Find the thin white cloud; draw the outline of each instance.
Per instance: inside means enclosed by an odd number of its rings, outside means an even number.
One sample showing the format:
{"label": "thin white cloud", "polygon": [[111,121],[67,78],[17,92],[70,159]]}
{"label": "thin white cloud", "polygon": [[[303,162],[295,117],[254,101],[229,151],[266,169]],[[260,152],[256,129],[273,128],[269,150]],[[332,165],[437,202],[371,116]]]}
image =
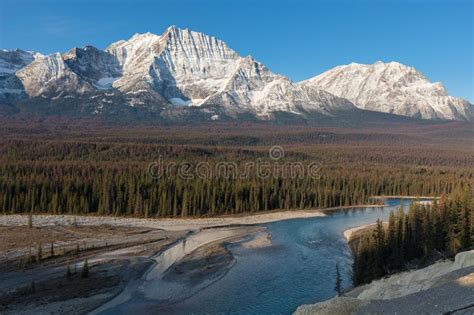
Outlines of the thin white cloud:
{"label": "thin white cloud", "polygon": [[58,36],[65,35],[71,32],[73,28],[74,24],[70,19],[59,17],[47,17],[49,18],[44,18],[40,23],[40,27],[42,31],[50,35]]}

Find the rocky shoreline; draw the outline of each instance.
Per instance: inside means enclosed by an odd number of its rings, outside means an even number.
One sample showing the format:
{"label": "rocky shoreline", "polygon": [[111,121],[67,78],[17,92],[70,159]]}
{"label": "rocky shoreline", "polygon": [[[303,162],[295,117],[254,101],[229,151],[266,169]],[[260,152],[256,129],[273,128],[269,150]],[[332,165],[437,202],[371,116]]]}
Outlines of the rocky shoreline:
{"label": "rocky shoreline", "polygon": [[[332,211],[345,208],[339,207],[337,208],[330,208],[310,210],[302,210],[270,211],[258,213],[228,216],[187,218],[134,218],[130,217],[100,216],[92,216],[55,215],[41,214],[32,216],[33,226],[70,226],[75,224],[83,226],[101,226],[106,225],[120,227],[135,227],[160,229],[170,231],[178,231],[189,230],[194,231],[207,228],[240,225],[253,225],[285,220],[318,217],[325,216],[324,211]],[[28,226],[28,215],[8,214],[10,215],[0,215],[0,226]]]}
{"label": "rocky shoreline", "polygon": [[[474,250],[458,253],[453,261],[447,260],[438,262],[428,267],[416,270],[403,272],[373,281],[369,284],[354,288],[342,296],[318,303],[301,306],[293,313],[297,315],[350,314],[456,314],[471,314],[474,310]],[[343,235],[350,242],[373,228],[373,224],[366,225],[346,230]]]}
{"label": "rocky shoreline", "polygon": [[[230,218],[213,218],[198,220],[181,219],[151,220],[123,218],[78,217],[68,216],[33,216],[33,228],[28,228],[28,216],[10,215],[0,217],[0,231],[9,236],[0,252],[4,268],[10,268],[0,276],[1,283],[0,306],[1,313],[54,313],[59,312],[92,313],[114,308],[125,301],[131,292],[138,292],[137,284],[150,294],[157,285],[171,284],[172,300],[167,296],[161,296],[160,308],[185,299],[224,276],[236,261],[227,249],[227,244],[236,244],[248,248],[271,246],[271,238],[264,228],[255,224],[296,218],[322,216],[319,211],[297,211],[292,212],[275,212],[250,216]],[[25,269],[22,264],[11,264],[30,252],[36,256],[37,246],[41,246],[44,253],[41,262],[34,262]],[[80,270],[87,257],[91,274],[90,279],[81,279]],[[39,242],[21,242],[21,235],[34,233]],[[55,258],[49,257],[49,245],[54,242]],[[67,266],[73,270],[72,280],[66,278]],[[27,291],[33,299],[21,298]],[[75,253],[76,245],[80,243],[80,253]],[[84,293],[74,295],[73,290]],[[102,285],[88,286],[97,282]],[[160,295],[153,294],[153,298]]]}

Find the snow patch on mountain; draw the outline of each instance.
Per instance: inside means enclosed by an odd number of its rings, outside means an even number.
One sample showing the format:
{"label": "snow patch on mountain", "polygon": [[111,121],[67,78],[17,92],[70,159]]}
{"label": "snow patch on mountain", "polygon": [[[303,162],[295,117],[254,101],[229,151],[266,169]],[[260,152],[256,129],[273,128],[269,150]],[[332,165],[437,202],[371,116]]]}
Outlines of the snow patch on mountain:
{"label": "snow patch on mountain", "polygon": [[122,40],[112,44],[105,50],[116,57],[123,68],[123,76],[112,85],[125,93],[134,93],[134,85],[139,84],[147,90],[156,91],[172,104],[178,106],[191,106],[214,105],[222,106],[230,113],[250,112],[262,118],[270,117],[274,111],[286,111],[301,114],[299,106],[326,114],[335,108],[339,110],[354,108],[345,100],[341,101],[345,106],[339,106],[341,98],[325,99],[328,103],[322,104],[323,98],[312,98],[304,89],[294,85],[288,78],[273,73],[251,57],[241,57],[224,42],[212,36],[171,26],[161,36],[149,33],[136,34],[126,41]]}
{"label": "snow patch on mountain", "polygon": [[192,101],[188,100],[184,100],[180,98],[176,97],[177,98],[171,98],[170,101],[173,105],[182,106],[189,106],[193,105]]}
{"label": "snow patch on mountain", "polygon": [[94,84],[95,87],[101,90],[105,90],[110,89],[113,87],[113,83],[119,79],[121,78],[119,77],[103,77],[96,81]]}
{"label": "snow patch on mountain", "polygon": [[68,68],[59,52],[53,54],[39,57],[27,66],[16,72],[16,76],[20,79],[28,96],[54,96],[65,93],[83,94],[92,91],[93,87],[86,82],[78,75]]}
{"label": "snow patch on mountain", "polygon": [[17,100],[10,95],[17,95],[55,100],[80,98],[87,103],[93,103],[99,113],[106,113],[108,106],[130,106],[156,111],[181,107],[198,106],[203,113],[208,108],[219,108],[221,114],[237,115],[243,113],[249,113],[263,119],[272,119],[278,111],[304,116],[315,113],[330,116],[338,115],[342,111],[356,110],[354,104],[363,109],[429,119],[465,119],[472,115],[472,106],[466,101],[449,96],[442,83],[431,83],[420,73],[414,69],[395,62],[387,63],[378,62],[372,65],[351,64],[337,67],[309,80],[296,84],[283,75],[274,73],[264,65],[250,56],[242,57],[221,40],[202,33],[171,26],[160,35],[151,33],[135,34],[130,39],[117,41],[102,50],[89,45],[82,48],[74,48],[63,54],[57,53],[45,56],[35,53],[20,51],[0,51],[0,99]]}
{"label": "snow patch on mountain", "polygon": [[29,52],[18,49],[13,51],[4,50],[0,50],[0,76],[5,75],[14,74],[15,72],[29,64],[42,55],[38,53],[34,52]]}
{"label": "snow patch on mountain", "polygon": [[75,73],[83,79],[100,89],[106,89],[111,88],[113,82],[122,76],[122,71],[117,59],[112,55],[104,51],[98,49],[92,46],[86,46],[83,48],[73,48],[62,56],[63,61],[71,71]]}
{"label": "snow patch on mountain", "polygon": [[13,51],[4,50],[0,50],[0,100],[3,101],[9,99],[17,100],[23,96],[24,96],[24,90],[21,81],[17,78],[15,74],[17,71],[33,62],[37,58],[41,57],[42,55],[36,52],[29,52],[18,49]]}
{"label": "snow patch on mountain", "polygon": [[449,96],[443,85],[438,82],[432,83],[421,73],[414,68],[396,62],[384,63],[379,61],[371,65],[353,63],[336,67],[308,80],[300,82],[300,86],[309,86],[325,90],[335,95],[348,99],[361,109],[390,113],[426,119],[467,119],[472,113],[472,106],[465,100]]}

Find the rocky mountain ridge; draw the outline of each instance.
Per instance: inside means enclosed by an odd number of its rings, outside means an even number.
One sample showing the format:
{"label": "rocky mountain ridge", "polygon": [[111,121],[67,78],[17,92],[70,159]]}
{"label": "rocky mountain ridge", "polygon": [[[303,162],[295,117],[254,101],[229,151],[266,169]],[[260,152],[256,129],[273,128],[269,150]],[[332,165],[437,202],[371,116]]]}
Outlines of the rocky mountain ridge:
{"label": "rocky mountain ridge", "polygon": [[0,52],[0,102],[14,106],[20,103],[22,108],[27,110],[39,107],[51,107],[53,111],[61,111],[65,108],[86,114],[104,114],[129,110],[151,112],[164,117],[191,110],[207,119],[218,119],[223,116],[249,115],[258,119],[273,119],[280,113],[301,117],[309,117],[315,115],[335,117],[362,109],[427,119],[468,119],[472,114],[472,107],[469,102],[448,96],[446,90],[438,83],[431,83],[414,69],[396,63],[338,67],[312,79],[296,83],[284,76],[274,73],[264,65],[250,56],[242,57],[221,40],[205,34],[172,26],[160,35],[150,33],[136,34],[129,39],[112,43],[104,51],[89,45],[82,48],[74,48],[63,54],[57,53],[46,55],[18,50]]}
{"label": "rocky mountain ridge", "polygon": [[450,96],[444,87],[440,82],[432,83],[421,73],[414,68],[406,66],[397,62],[384,63],[379,61],[371,65],[353,63],[348,65],[339,66],[310,79],[299,83],[303,86],[309,86],[321,89],[349,100],[356,106],[361,109],[388,113],[425,119],[460,120],[466,119],[472,115],[472,106],[468,101]]}

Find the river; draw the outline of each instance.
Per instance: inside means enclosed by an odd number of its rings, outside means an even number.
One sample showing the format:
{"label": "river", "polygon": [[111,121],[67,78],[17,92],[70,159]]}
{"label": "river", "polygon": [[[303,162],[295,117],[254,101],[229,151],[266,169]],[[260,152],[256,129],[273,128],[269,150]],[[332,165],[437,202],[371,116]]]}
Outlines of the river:
{"label": "river", "polygon": [[[230,248],[237,262],[223,278],[185,300],[164,309],[154,304],[152,300],[139,298],[127,302],[113,309],[117,312],[145,309],[151,313],[182,314],[291,314],[299,305],[317,302],[332,298],[335,294],[334,287],[336,262],[340,266],[344,287],[350,286],[351,282],[350,276],[352,257],[343,233],[347,229],[374,222],[379,218],[386,221],[390,212],[400,206],[400,199],[387,199],[385,207],[360,207],[331,212],[324,217],[288,220],[265,224],[272,236],[273,245],[267,248],[255,249],[245,249],[239,246],[231,246]],[[406,200],[402,202],[406,209],[411,201]]]}

